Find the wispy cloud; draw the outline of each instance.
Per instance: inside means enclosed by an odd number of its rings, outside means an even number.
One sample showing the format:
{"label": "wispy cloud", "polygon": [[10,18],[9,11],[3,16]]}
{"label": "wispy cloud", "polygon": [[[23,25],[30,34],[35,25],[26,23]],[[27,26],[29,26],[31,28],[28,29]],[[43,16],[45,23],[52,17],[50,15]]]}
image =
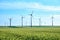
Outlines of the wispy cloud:
{"label": "wispy cloud", "polygon": [[0,9],[25,9],[23,8],[29,9],[27,8],[34,9],[41,9],[39,10],[43,9],[41,10],[52,11],[60,11],[60,6],[49,6],[38,3],[33,3],[35,2],[31,3],[21,2],[13,2],[11,3],[0,3]]}

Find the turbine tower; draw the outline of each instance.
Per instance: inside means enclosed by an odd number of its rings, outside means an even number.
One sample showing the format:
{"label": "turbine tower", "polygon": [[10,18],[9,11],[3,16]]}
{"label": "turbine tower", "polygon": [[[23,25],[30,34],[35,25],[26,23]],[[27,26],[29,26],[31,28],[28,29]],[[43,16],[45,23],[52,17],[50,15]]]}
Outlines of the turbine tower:
{"label": "turbine tower", "polygon": [[41,26],[41,18],[39,18],[39,26]]}
{"label": "turbine tower", "polygon": [[52,27],[53,25],[53,21],[54,17],[52,15]]}
{"label": "turbine tower", "polygon": [[30,13],[31,19],[31,28],[32,26],[32,18],[33,14],[32,16],[33,12],[33,10],[31,15]]}
{"label": "turbine tower", "polygon": [[21,18],[21,24],[23,28],[23,17],[24,19],[23,15]]}
{"label": "turbine tower", "polygon": [[11,18],[9,19],[10,23],[10,28],[11,26],[11,21],[12,19]]}
{"label": "turbine tower", "polygon": [[7,22],[4,22],[4,26],[7,26],[6,23]]}

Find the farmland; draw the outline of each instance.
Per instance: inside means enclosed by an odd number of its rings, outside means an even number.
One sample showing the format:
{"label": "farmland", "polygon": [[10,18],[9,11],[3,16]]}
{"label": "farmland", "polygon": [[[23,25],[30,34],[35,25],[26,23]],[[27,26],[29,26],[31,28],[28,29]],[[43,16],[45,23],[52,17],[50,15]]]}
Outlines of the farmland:
{"label": "farmland", "polygon": [[5,27],[7,28],[0,28],[0,40],[60,40],[60,27],[31,27],[33,28],[29,27],[19,28],[11,28]]}

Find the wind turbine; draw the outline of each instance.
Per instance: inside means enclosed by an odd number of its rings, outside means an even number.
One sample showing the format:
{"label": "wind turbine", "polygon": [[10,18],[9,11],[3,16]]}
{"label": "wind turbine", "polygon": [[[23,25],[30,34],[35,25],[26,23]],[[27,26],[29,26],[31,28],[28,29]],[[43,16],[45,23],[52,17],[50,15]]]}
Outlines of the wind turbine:
{"label": "wind turbine", "polygon": [[21,18],[21,24],[23,28],[23,17],[24,19],[23,15]]}
{"label": "wind turbine", "polygon": [[41,26],[41,18],[39,18],[39,26]]}
{"label": "wind turbine", "polygon": [[31,28],[32,26],[32,18],[33,14],[32,16],[33,12],[33,10],[31,15],[30,13],[31,19]]}
{"label": "wind turbine", "polygon": [[54,17],[52,15],[52,27],[53,25],[53,21]]}
{"label": "wind turbine", "polygon": [[4,22],[4,26],[7,26],[6,23],[7,22]]}
{"label": "wind turbine", "polygon": [[12,19],[10,17],[9,19],[10,23],[10,27],[11,27],[11,23]]}

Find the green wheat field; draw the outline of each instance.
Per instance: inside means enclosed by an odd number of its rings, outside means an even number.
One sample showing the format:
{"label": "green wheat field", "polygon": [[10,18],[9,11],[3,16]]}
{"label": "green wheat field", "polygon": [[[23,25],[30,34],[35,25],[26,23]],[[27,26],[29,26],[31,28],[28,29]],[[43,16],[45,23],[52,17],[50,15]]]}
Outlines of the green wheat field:
{"label": "green wheat field", "polygon": [[0,40],[60,40],[60,27],[29,27],[17,28],[19,27],[15,28],[5,27],[0,27]]}

